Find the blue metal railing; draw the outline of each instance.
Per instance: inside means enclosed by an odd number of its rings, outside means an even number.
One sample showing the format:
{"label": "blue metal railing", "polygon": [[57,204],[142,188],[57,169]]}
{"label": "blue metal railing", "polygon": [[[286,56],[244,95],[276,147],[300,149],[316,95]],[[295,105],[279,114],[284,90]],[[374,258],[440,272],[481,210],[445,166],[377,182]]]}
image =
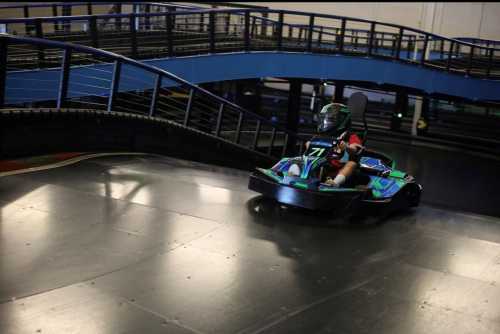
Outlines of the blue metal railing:
{"label": "blue metal railing", "polygon": [[461,41],[474,44],[488,48],[491,47],[497,48],[500,47],[500,41],[496,40],[483,39],[479,38],[460,37],[456,37],[455,39]]}
{"label": "blue metal railing", "polygon": [[[0,103],[2,108],[29,107],[24,103],[17,101],[16,97],[33,95],[51,85],[44,85],[44,81],[57,81],[56,89],[49,95],[45,90],[43,95],[52,97],[38,103],[37,107],[67,108],[74,107],[126,112],[167,119],[187,127],[212,134],[220,138],[270,156],[281,156],[298,142],[301,148],[304,141],[294,133],[273,124],[264,118],[229,101],[224,99],[163,70],[120,55],[86,46],[28,37],[0,35]],[[34,76],[21,80],[16,69],[12,68],[10,52],[16,49],[19,45],[28,46],[37,51],[43,48],[48,58],[57,55],[50,68],[51,75],[41,78]],[[273,144],[278,142],[283,145],[283,149],[274,148]],[[92,66],[80,65],[85,58]]]}

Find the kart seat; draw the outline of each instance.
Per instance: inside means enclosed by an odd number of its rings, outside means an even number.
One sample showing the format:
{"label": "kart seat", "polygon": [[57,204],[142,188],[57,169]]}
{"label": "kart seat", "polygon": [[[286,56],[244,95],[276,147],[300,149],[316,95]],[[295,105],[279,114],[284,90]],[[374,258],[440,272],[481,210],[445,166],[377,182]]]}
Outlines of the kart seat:
{"label": "kart seat", "polygon": [[368,99],[367,99],[366,95],[360,92],[355,92],[350,96],[347,104],[348,108],[351,112],[352,123],[351,127],[353,131],[360,137],[364,146],[367,139],[368,128],[365,115],[366,113]]}

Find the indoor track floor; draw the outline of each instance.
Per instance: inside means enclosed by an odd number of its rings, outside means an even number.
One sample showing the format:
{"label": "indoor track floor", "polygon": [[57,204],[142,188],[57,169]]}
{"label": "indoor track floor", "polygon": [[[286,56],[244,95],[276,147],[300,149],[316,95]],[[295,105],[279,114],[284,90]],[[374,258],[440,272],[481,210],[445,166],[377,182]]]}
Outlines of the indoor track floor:
{"label": "indoor track floor", "polygon": [[50,170],[0,178],[0,333],[331,333],[500,333],[500,219],[451,211],[423,204],[415,210],[380,221],[349,222],[343,219],[280,206],[247,190],[248,172],[156,156],[118,156],[97,158]]}

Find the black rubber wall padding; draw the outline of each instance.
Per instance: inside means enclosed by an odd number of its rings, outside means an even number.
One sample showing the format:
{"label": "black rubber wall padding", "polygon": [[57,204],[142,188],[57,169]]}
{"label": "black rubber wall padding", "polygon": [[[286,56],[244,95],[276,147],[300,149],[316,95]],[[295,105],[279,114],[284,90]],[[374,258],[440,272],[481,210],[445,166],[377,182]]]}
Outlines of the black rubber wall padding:
{"label": "black rubber wall padding", "polygon": [[218,165],[250,170],[257,166],[269,167],[276,159],[224,140],[207,133],[185,127],[167,120],[123,113],[86,110],[67,109],[65,110],[16,110],[0,112],[0,158],[4,159],[30,156],[61,152],[81,151],[90,152],[117,152],[124,151],[154,153]]}

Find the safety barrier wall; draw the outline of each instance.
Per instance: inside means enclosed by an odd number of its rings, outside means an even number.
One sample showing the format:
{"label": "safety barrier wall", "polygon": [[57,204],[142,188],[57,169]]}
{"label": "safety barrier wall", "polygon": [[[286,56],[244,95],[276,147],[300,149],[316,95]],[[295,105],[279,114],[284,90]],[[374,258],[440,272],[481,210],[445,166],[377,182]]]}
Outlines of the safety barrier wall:
{"label": "safety barrier wall", "polygon": [[216,137],[212,134],[192,129],[161,118],[127,113],[109,112],[101,110],[81,109],[14,109],[0,111],[0,158],[4,159],[62,152],[132,152],[155,153],[213,164],[250,170],[257,166],[268,167],[276,158]]}
{"label": "safety barrier wall", "polygon": [[[289,150],[294,150],[297,143],[302,150],[303,140],[293,133],[273,124],[262,117],[253,113],[161,69],[113,53],[84,46],[34,38],[1,35],[0,42],[0,105],[4,108],[27,107],[24,96],[37,96],[37,92],[41,92],[46,99],[30,105],[34,107],[65,108],[90,108],[100,110],[123,112],[166,119],[186,127],[211,134],[224,140],[270,156],[279,157]],[[22,74],[16,67],[25,60],[21,54],[15,51],[21,48],[28,48],[35,52],[43,53],[43,64],[51,74],[43,79],[15,75]],[[275,147],[279,142],[280,148]]]}

